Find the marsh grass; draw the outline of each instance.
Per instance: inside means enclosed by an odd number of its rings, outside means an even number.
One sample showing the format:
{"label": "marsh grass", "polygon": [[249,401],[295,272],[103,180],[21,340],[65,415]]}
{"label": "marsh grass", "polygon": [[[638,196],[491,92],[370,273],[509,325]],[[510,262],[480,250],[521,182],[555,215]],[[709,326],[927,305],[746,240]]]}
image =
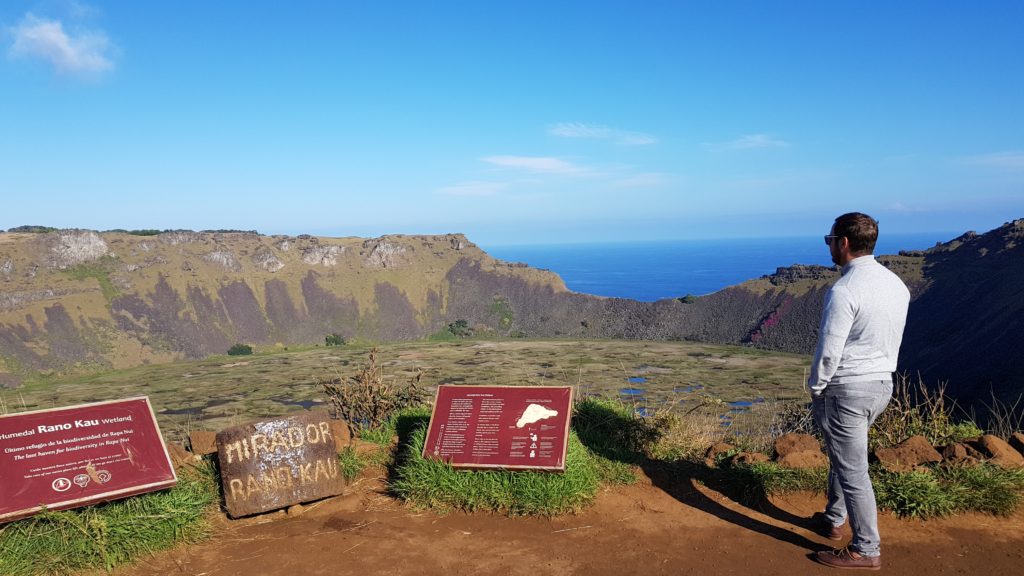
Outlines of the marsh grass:
{"label": "marsh grass", "polygon": [[[673,393],[673,388],[699,382],[714,395],[728,401],[748,398],[754,391],[742,381],[750,381],[752,370],[763,370],[759,363],[770,363],[774,380],[757,384],[779,397],[801,397],[800,376],[807,358],[791,354],[765,354],[753,349],[682,342],[657,342],[606,340],[474,340],[445,342],[413,341],[377,345],[385,384],[406,384],[422,371],[422,387],[428,391],[443,383],[510,385],[528,382],[538,385],[569,385],[600,396],[614,398],[623,384],[622,365],[632,376],[638,366],[655,365],[666,370],[653,375],[644,387],[649,406],[658,407],[683,397]],[[221,355],[193,361],[170,362],[153,358],[153,364],[83,375],[69,375],[34,373],[16,390],[0,389],[0,396],[9,411],[14,412],[143,395],[152,401],[161,429],[173,440],[181,440],[186,419],[201,420],[204,428],[216,430],[255,418],[283,416],[304,408],[280,401],[327,401],[326,395],[317,383],[338,378],[347,380],[364,364],[371,344],[354,339],[342,347],[306,346],[271,347],[243,359]]]}
{"label": "marsh grass", "polygon": [[219,500],[218,482],[211,464],[199,469],[182,470],[177,486],[169,489],[100,505],[65,511],[47,511],[0,527],[0,573],[9,576],[24,576],[48,574],[70,574],[77,571],[100,568],[109,570],[118,565],[125,564],[145,554],[171,547],[179,543],[197,541],[206,535],[209,528],[208,517]]}

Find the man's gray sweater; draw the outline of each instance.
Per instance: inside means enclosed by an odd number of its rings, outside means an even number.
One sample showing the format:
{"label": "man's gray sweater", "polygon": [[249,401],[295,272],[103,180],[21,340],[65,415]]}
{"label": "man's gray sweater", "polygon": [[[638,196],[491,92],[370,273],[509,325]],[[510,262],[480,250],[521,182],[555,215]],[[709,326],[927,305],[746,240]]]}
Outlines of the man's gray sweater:
{"label": "man's gray sweater", "polygon": [[873,255],[857,257],[843,267],[842,276],[827,294],[808,386],[813,396],[819,396],[827,386],[841,385],[845,382],[857,382],[873,380],[889,380],[896,369],[910,298],[909,291],[900,278],[875,260]]}

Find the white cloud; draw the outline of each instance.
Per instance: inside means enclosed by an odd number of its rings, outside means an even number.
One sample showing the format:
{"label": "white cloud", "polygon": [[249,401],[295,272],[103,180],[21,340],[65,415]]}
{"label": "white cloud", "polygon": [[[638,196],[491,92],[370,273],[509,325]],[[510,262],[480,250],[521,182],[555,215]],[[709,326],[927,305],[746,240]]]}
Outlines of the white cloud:
{"label": "white cloud", "polygon": [[1001,170],[1017,171],[1024,170],[1024,150],[1011,150],[967,157],[962,159],[964,163],[972,165]]}
{"label": "white cloud", "polygon": [[83,31],[69,35],[60,21],[43,19],[28,13],[18,25],[11,30],[15,39],[8,52],[11,57],[40,59],[50,63],[58,73],[85,74],[100,73],[112,70],[114,65],[108,54],[112,47],[105,34],[100,31]]}
{"label": "white cloud", "polygon": [[706,143],[705,146],[715,150],[740,150],[770,148],[784,148],[790,145],[788,142],[778,139],[766,134],[754,134],[750,135],[746,135],[731,141],[722,143]]}
{"label": "white cloud", "polygon": [[480,197],[493,196],[508,188],[508,183],[481,181],[471,181],[452,185],[438,189],[437,192],[441,194],[466,197]]}
{"label": "white cloud", "polygon": [[560,159],[552,157],[517,156],[502,155],[504,156],[491,156],[482,158],[482,161],[501,167],[520,169],[536,173],[559,174],[587,174],[590,170]]}
{"label": "white cloud", "polygon": [[555,136],[569,138],[604,139],[613,140],[618,144],[634,146],[639,145],[649,145],[657,142],[656,137],[646,134],[620,130],[601,125],[573,122],[561,122],[548,127],[548,133]]}

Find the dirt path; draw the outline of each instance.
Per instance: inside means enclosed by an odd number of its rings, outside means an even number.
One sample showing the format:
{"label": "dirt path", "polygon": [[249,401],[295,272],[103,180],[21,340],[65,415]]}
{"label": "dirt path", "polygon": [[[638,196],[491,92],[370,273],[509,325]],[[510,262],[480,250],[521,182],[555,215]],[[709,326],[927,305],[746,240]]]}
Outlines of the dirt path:
{"label": "dirt path", "polygon": [[[351,495],[317,503],[295,516],[278,515],[225,523],[211,540],[157,555],[130,568],[116,571],[117,576],[193,575],[206,576],[389,574],[402,575],[591,575],[620,574],[779,575],[839,573],[807,559],[811,551],[828,548],[828,541],[803,527],[806,517],[823,506],[823,496],[803,494],[777,499],[763,511],[749,509],[694,481],[667,493],[659,479],[644,478],[635,485],[602,491],[595,505],[579,515],[546,519],[456,513],[446,516],[414,511],[381,494],[381,479],[364,479],[353,486]],[[884,513],[880,520],[883,543],[883,571],[904,575],[967,574],[1020,574],[1024,563],[1024,512],[1007,519],[975,514],[925,522],[901,520]]]}

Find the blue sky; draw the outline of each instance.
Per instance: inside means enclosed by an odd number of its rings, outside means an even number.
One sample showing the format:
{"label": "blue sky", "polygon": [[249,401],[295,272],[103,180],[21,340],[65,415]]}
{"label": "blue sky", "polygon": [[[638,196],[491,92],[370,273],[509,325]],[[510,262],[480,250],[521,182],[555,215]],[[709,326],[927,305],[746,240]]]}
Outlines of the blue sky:
{"label": "blue sky", "polygon": [[1016,1],[587,2],[326,2],[93,2],[4,0],[0,10],[0,228],[31,224],[100,229],[121,228],[255,229],[265,233],[349,235],[462,232],[482,244],[780,236],[824,233],[838,213],[859,209],[879,218],[884,232],[984,231],[1024,215],[1024,3]]}

